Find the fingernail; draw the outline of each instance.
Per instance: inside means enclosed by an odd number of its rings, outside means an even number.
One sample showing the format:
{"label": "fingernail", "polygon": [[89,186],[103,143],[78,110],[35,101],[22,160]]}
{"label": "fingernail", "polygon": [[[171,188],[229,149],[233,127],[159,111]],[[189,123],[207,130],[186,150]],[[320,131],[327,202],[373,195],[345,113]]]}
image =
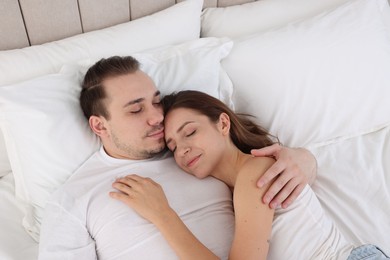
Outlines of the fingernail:
{"label": "fingernail", "polygon": [[274,209],[277,207],[277,203],[273,202],[271,204],[271,208]]}
{"label": "fingernail", "polygon": [[259,181],[258,183],[258,187],[261,188],[263,187],[264,183],[263,181]]}
{"label": "fingernail", "polygon": [[270,202],[270,198],[266,196],[265,198],[264,196],[264,203],[268,204]]}

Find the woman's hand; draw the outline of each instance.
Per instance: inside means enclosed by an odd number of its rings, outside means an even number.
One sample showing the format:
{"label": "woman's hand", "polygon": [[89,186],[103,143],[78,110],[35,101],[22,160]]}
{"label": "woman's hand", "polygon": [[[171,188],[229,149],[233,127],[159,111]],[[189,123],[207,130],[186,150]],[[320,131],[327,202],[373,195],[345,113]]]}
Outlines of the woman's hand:
{"label": "woman's hand", "polygon": [[118,179],[111,185],[120,192],[110,192],[110,196],[115,199],[121,201],[136,211],[140,215],[151,222],[155,224],[164,220],[173,211],[170,207],[162,187],[151,179],[138,176],[139,175],[130,175]]}
{"label": "woman's hand", "polygon": [[154,224],[155,224],[177,255],[179,259],[195,260],[200,259],[209,260],[214,260],[219,259],[216,255],[201,243],[191,232],[176,213],[169,205],[163,189],[160,185],[149,178],[145,178],[135,175],[130,175],[118,179],[111,185],[120,192],[110,192],[110,196],[115,199],[121,201],[136,211],[140,215]]}
{"label": "woman's hand", "polygon": [[263,197],[263,201],[265,204],[269,204],[270,208],[275,208],[279,205],[286,209],[299,195],[307,183],[312,183],[315,179],[317,168],[317,163],[315,157],[307,150],[303,148],[290,148],[275,144],[258,150],[252,150],[252,154],[255,156],[266,156],[273,157],[276,161],[264,174],[258,181],[257,184],[260,188],[272,180],[275,180]]}

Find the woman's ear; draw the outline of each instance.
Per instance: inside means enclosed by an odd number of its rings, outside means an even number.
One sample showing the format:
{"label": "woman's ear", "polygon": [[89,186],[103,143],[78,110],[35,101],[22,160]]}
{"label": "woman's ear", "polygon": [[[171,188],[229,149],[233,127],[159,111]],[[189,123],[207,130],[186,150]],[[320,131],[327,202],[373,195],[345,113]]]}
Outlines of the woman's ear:
{"label": "woman's ear", "polygon": [[95,116],[94,115],[89,118],[89,123],[90,127],[94,133],[100,137],[107,135],[107,130],[104,123],[105,121],[103,117]]}
{"label": "woman's ear", "polygon": [[220,129],[222,134],[225,135],[229,135],[230,131],[230,117],[225,113],[221,113],[219,117],[219,129]]}

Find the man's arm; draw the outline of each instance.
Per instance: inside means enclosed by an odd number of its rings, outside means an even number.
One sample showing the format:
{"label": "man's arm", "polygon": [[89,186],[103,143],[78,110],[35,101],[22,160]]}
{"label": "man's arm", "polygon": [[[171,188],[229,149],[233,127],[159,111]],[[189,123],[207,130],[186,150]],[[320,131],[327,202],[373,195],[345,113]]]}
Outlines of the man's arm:
{"label": "man's arm", "polygon": [[306,184],[312,184],[316,178],[317,168],[317,162],[313,154],[305,148],[292,148],[286,147],[276,144],[257,150],[252,150],[252,154],[255,156],[267,156],[272,157],[277,160],[274,165],[266,171],[264,175],[258,180],[257,184],[260,188],[275,178],[275,180],[263,197],[263,202],[272,208],[276,208],[279,204],[284,208],[288,207],[299,195],[302,191]]}
{"label": "man's arm", "polygon": [[49,202],[45,208],[45,212],[41,227],[38,259],[41,260],[83,259],[88,260],[97,259],[94,240],[90,236],[85,226],[82,225],[80,221],[70,214],[64,209],[57,204]]}

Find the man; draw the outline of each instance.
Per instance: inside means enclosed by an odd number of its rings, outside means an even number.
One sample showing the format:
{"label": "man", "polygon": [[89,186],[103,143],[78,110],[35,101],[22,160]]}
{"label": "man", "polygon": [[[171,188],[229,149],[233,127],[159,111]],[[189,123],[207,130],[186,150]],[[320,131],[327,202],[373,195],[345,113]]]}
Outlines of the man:
{"label": "man", "polygon": [[[227,259],[234,228],[234,218],[230,191],[224,184],[212,178],[200,180],[182,172],[176,165],[172,157],[165,152],[163,114],[160,104],[160,94],[149,77],[139,69],[139,63],[131,57],[113,57],[106,59],[102,59],[89,69],[84,79],[80,102],[84,113],[92,130],[101,139],[103,146],[82,165],[60,189],[53,194],[53,198],[47,204],[41,230],[39,259],[176,259],[176,256],[154,225],[145,220],[125,205],[109,197],[109,192],[114,190],[111,185],[116,179],[133,173],[151,178],[163,187],[170,205],[200,241],[222,259]],[[274,146],[256,153],[274,156],[278,161],[260,181],[260,185],[278,176],[276,180],[263,200],[275,206],[285,200],[287,205],[297,196],[301,189],[307,182],[307,176],[312,176],[315,171],[315,159],[308,151],[301,149],[296,150],[278,146]],[[304,161],[306,176],[291,158]]]}

